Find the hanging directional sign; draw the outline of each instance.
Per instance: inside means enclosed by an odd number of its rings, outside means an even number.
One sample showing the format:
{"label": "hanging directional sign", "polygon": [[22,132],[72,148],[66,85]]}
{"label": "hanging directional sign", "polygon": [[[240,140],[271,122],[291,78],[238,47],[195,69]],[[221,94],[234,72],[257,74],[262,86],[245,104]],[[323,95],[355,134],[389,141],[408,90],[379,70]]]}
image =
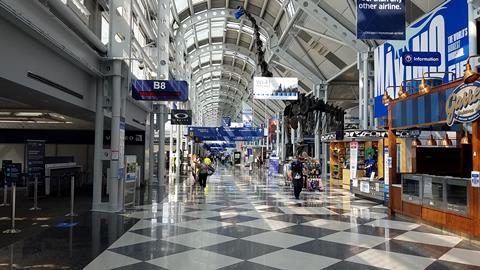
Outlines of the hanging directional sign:
{"label": "hanging directional sign", "polygon": [[186,81],[168,80],[132,80],[132,97],[137,100],[150,101],[188,101],[188,84]]}
{"label": "hanging directional sign", "polygon": [[171,125],[191,125],[192,123],[192,110],[171,110]]}
{"label": "hanging directional sign", "polygon": [[225,127],[230,127],[231,125],[231,117],[223,117],[222,120],[222,126]]}
{"label": "hanging directional sign", "polygon": [[249,141],[265,137],[264,136],[264,130],[260,128],[239,128],[217,127],[190,127],[188,134],[190,137],[195,138],[201,141]]}

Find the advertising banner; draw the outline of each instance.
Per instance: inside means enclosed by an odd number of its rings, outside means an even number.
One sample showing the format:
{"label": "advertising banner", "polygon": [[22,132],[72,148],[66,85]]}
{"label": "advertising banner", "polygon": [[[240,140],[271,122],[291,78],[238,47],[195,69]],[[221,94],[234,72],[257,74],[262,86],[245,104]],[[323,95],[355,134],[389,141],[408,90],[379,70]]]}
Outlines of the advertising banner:
{"label": "advertising banner", "polygon": [[125,155],[126,167],[126,171],[125,182],[136,182],[137,178],[137,171],[138,165],[137,161],[136,156],[132,155],[127,155],[126,157]]}
{"label": "advertising banner", "polygon": [[171,110],[171,125],[191,125],[192,123],[192,110]]}
{"label": "advertising banner", "polygon": [[270,176],[278,174],[279,168],[279,158],[277,157],[270,157],[269,161],[268,174]]}
{"label": "advertising banner", "polygon": [[357,0],[357,39],[390,40],[405,40],[405,30],[406,26],[405,21],[405,15],[406,11],[405,6],[405,0],[391,0],[387,1],[383,0]]}
{"label": "advertising banner", "polygon": [[253,127],[253,110],[249,105],[244,102],[243,101],[242,112],[242,117],[243,127]]}
{"label": "advertising banner", "polygon": [[[455,73],[457,79],[464,75],[465,66],[469,51],[468,44],[468,20],[467,16],[459,16],[459,14],[467,14],[467,1],[461,0],[450,0],[441,6],[435,9],[421,19],[411,25],[407,30],[406,37],[406,41],[395,41],[387,42],[376,48],[374,57],[375,67],[375,117],[387,117],[387,107],[382,104],[382,97],[387,87],[391,86],[396,87],[400,86],[402,81],[414,79],[421,79],[424,72],[443,72],[447,71]],[[407,66],[403,64],[402,55],[408,52],[436,52],[440,54],[440,65],[436,66]],[[435,74],[431,77],[441,78],[445,81],[453,79],[453,75],[441,75]],[[398,88],[389,88],[388,93],[393,98],[397,98],[397,92]]]}
{"label": "advertising banner", "polygon": [[132,80],[132,97],[137,100],[148,101],[188,101],[188,84],[186,81],[168,80]]}
{"label": "advertising banner", "polygon": [[357,177],[357,169],[358,151],[358,142],[350,142],[350,178],[352,179],[356,179]]}
{"label": "advertising banner", "polygon": [[43,177],[45,172],[45,165],[44,161],[45,157],[45,141],[41,140],[28,140],[26,144],[26,166],[28,174],[35,176]]}
{"label": "advertising banner", "polygon": [[119,166],[118,176],[120,179],[124,177],[125,169],[125,162],[124,158],[125,150],[125,119],[121,117],[120,122],[119,142],[119,150],[118,154]]}
{"label": "advertising banner", "polygon": [[298,84],[298,78],[267,77],[254,77],[253,87],[254,95],[254,99],[263,99],[286,100],[297,100],[299,95]]}

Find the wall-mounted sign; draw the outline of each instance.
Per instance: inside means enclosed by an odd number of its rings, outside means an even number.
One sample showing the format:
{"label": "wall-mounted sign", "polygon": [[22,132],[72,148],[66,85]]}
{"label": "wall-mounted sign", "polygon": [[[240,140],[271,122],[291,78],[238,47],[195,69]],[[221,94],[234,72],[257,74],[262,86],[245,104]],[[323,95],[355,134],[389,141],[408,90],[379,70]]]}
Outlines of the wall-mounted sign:
{"label": "wall-mounted sign", "polygon": [[438,52],[415,52],[411,51],[413,52],[404,52],[402,55],[402,62],[404,66],[435,66],[437,67],[441,65],[441,54]]}
{"label": "wall-mounted sign", "polygon": [[[468,33],[468,16],[459,16],[459,14],[468,14],[467,1],[463,0],[450,0],[432,11],[410,25],[407,30],[407,37],[406,41],[386,42],[375,49],[375,117],[387,117],[387,107],[383,105],[382,100],[385,91],[388,86],[393,86],[397,88],[389,88],[388,93],[392,98],[397,98],[398,87],[403,80],[421,79],[424,72],[440,72],[449,71],[455,73],[457,78],[462,77],[465,69],[465,65],[469,52],[468,42],[469,38]],[[436,52],[440,53],[440,65],[427,67],[419,66],[404,66],[402,56],[405,52],[413,52]],[[452,79],[452,75],[446,75],[441,79]],[[433,118],[431,122],[436,121]]]}
{"label": "wall-mounted sign", "polygon": [[446,106],[445,106],[447,117],[447,123],[450,127],[456,122],[464,123],[468,123],[472,122],[476,120],[480,117],[480,82],[475,82],[470,84],[463,84],[457,87],[450,95],[447,99]]}
{"label": "wall-mounted sign", "polygon": [[405,20],[405,1],[403,0],[380,1],[362,0],[357,0],[357,39],[364,39],[387,40],[405,40],[406,25]]}
{"label": "wall-mounted sign", "polygon": [[297,100],[299,95],[298,84],[298,78],[267,77],[254,77],[253,90],[255,99],[264,99],[287,100]]}
{"label": "wall-mounted sign", "polygon": [[471,174],[471,186],[474,187],[480,187],[480,172],[478,171],[472,171]]}
{"label": "wall-mounted sign", "polygon": [[192,123],[192,111],[190,110],[171,110],[171,125],[191,125]]}
{"label": "wall-mounted sign", "polygon": [[170,80],[132,80],[132,97],[137,100],[150,101],[188,101],[188,84],[186,81]]}

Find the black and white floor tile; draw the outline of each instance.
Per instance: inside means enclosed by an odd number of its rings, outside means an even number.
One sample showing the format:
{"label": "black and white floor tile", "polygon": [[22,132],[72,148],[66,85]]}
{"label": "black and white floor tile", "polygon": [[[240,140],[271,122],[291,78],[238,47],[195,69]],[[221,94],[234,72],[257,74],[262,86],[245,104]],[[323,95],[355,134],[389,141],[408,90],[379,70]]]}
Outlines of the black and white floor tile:
{"label": "black and white floor tile", "polygon": [[256,174],[250,175],[219,170],[216,175],[211,177],[205,190],[184,184],[177,184],[174,189],[178,192],[168,195],[164,201],[138,207],[124,215],[139,220],[136,224],[83,269],[150,269],[201,270],[220,269],[224,270],[289,269],[396,269],[480,269],[480,244],[418,224],[397,220],[389,220],[385,206],[370,201],[354,197],[347,190],[331,189],[324,192],[302,192],[301,200],[294,200],[291,187],[284,187],[281,179],[265,179]]}

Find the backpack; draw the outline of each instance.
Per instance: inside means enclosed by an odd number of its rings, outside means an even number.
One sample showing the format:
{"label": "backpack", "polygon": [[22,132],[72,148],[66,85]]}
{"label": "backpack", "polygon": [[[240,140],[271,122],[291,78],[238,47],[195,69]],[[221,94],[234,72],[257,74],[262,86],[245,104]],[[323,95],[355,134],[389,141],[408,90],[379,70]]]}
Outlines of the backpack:
{"label": "backpack", "polygon": [[293,172],[302,173],[303,171],[303,163],[298,160],[293,160],[291,163],[291,169]]}

